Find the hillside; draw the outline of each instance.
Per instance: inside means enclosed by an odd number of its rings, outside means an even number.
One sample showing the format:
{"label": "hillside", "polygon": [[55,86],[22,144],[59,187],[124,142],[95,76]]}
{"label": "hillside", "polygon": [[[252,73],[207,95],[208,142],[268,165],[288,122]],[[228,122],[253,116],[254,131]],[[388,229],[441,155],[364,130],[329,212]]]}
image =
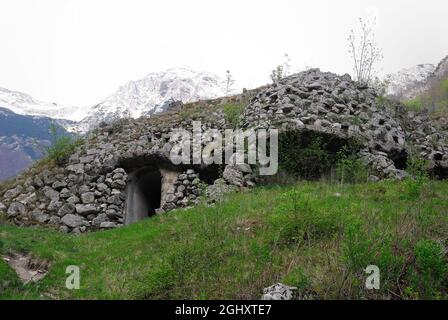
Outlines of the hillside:
{"label": "hillside", "polygon": [[[25,252],[50,264],[49,273],[38,283],[22,284],[4,262],[0,260],[0,298],[35,299],[259,299],[263,288],[277,282],[299,287],[297,299],[397,299],[448,298],[448,270],[443,251],[447,246],[448,216],[447,183],[433,182],[424,185],[419,194],[415,194],[410,183],[389,182],[349,185],[329,185],[316,182],[287,187],[271,186],[232,195],[228,201],[213,207],[201,206],[189,209],[180,209],[120,229],[77,236],[63,234],[38,227],[22,228],[0,225],[0,234],[3,245],[2,253]],[[379,265],[381,272],[381,291],[370,291],[363,288],[366,276],[363,270],[370,264]],[[64,286],[66,266],[75,264],[81,267],[81,290],[67,290]]]}
{"label": "hillside", "polygon": [[55,120],[46,117],[34,116],[30,116],[17,114],[5,108],[0,108],[0,181],[13,177],[46,155],[46,148],[52,144],[54,139],[51,134],[50,128],[53,124],[57,126],[59,134],[63,135],[68,134],[66,130],[56,124]]}
{"label": "hillside", "polygon": [[[274,84],[238,95],[179,105],[163,114],[102,124],[81,141],[62,150],[63,159],[47,158],[0,187],[0,215],[6,223],[0,227],[4,257],[12,267],[19,262],[36,274],[50,273],[36,284],[21,285],[4,263],[0,270],[10,280],[3,284],[4,297],[61,298],[179,298],[202,299],[232,298],[251,299],[259,298],[264,288],[279,282],[298,287],[299,299],[388,299],[447,298],[446,240],[448,203],[445,192],[448,173],[448,134],[425,114],[408,113],[401,103],[391,105],[376,95],[374,90],[353,81],[350,76],[310,69],[284,78]],[[211,128],[216,133],[232,133],[219,141],[224,148],[217,150],[213,156],[226,156],[229,141],[234,141],[236,129],[278,131],[277,147],[275,135],[270,136],[270,152],[278,151],[278,170],[263,175],[276,161],[253,163],[231,161],[235,154],[221,164],[191,161],[195,155],[189,154],[179,163],[173,162],[172,153],[178,139],[172,133],[173,128],[183,128],[197,137],[199,121],[201,133]],[[78,291],[68,291],[60,287],[66,265],[78,265],[83,271],[84,286]],[[365,267],[376,264],[381,270],[381,291],[364,291]],[[247,150],[254,149],[256,141],[247,141]],[[200,145],[205,148],[209,141],[206,134]]]}

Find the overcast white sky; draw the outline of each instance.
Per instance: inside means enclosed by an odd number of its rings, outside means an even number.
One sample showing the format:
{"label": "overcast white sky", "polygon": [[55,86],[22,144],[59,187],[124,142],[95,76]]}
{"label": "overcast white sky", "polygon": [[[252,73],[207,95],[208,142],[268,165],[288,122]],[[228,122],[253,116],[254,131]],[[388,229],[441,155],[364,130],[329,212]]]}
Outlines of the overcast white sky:
{"label": "overcast white sky", "polygon": [[317,0],[310,1],[286,0],[265,1],[261,0],[159,0],[0,0],[0,87],[26,92],[39,99],[68,105],[89,106],[99,102],[129,80],[137,80],[150,72],[183,65],[224,75],[226,69],[230,69],[240,87],[266,83],[274,66],[282,62],[284,53],[289,53],[294,71],[305,66],[315,66],[327,71],[340,73],[351,72],[351,62],[347,52],[347,37],[350,30],[357,22],[357,18],[375,14],[378,20],[377,41],[383,49],[384,58],[380,68],[386,73],[421,63],[437,63],[448,54],[448,2],[444,0]]}

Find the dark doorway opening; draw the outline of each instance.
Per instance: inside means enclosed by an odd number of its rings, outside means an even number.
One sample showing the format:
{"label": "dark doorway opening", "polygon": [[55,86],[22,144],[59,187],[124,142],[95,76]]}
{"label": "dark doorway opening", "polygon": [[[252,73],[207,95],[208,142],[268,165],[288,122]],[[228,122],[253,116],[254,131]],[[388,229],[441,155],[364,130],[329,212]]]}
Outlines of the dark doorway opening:
{"label": "dark doorway opening", "polygon": [[128,177],[126,212],[126,217],[125,224],[130,224],[142,220],[155,214],[155,210],[161,207],[161,193],[162,177],[158,168],[150,167],[146,167],[133,171]]}

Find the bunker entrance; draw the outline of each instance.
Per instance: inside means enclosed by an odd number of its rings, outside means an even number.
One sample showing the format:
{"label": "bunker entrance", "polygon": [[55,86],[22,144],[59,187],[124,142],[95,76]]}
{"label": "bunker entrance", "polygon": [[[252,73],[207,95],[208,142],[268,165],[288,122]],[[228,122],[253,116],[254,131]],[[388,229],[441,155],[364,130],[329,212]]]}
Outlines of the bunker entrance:
{"label": "bunker entrance", "polygon": [[142,220],[155,214],[156,209],[160,208],[161,204],[162,174],[158,168],[150,167],[143,167],[145,168],[138,169],[129,174],[128,178],[127,195],[125,222],[126,225]]}

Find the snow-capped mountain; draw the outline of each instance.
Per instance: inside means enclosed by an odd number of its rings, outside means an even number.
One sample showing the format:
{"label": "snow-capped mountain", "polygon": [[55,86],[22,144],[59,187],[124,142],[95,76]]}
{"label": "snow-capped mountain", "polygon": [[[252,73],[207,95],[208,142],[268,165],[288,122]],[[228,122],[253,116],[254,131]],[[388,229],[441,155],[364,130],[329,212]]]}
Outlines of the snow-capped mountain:
{"label": "snow-capped mountain", "polygon": [[436,65],[432,64],[421,64],[411,68],[404,69],[394,74],[390,74],[385,78],[388,82],[387,94],[392,97],[401,100],[406,100],[413,99],[425,92],[426,92],[443,80],[448,78],[448,55]]}
{"label": "snow-capped mountain", "polygon": [[85,117],[87,113],[87,110],[77,107],[68,107],[53,103],[39,101],[27,94],[2,88],[0,86],[0,106],[8,109],[17,114],[24,115],[29,115],[47,117],[57,119],[61,119],[73,121],[79,121]]}
{"label": "snow-capped mountain", "polygon": [[413,99],[414,98],[426,90],[427,90],[428,81],[429,79],[436,69],[436,66],[432,64],[419,64],[417,66],[400,70],[399,72],[387,76],[388,85],[387,94],[398,99],[403,100]]}
{"label": "snow-capped mountain", "polygon": [[131,81],[121,87],[113,94],[90,110],[86,118],[83,119],[78,126],[79,132],[85,132],[102,122],[110,122],[117,119],[129,117],[136,118],[145,115],[149,115],[163,112],[167,101],[173,101],[191,102],[203,99],[215,98],[224,95],[224,80],[212,73],[200,71],[196,71],[185,68],[174,68],[161,72],[154,72],[137,81]]}

